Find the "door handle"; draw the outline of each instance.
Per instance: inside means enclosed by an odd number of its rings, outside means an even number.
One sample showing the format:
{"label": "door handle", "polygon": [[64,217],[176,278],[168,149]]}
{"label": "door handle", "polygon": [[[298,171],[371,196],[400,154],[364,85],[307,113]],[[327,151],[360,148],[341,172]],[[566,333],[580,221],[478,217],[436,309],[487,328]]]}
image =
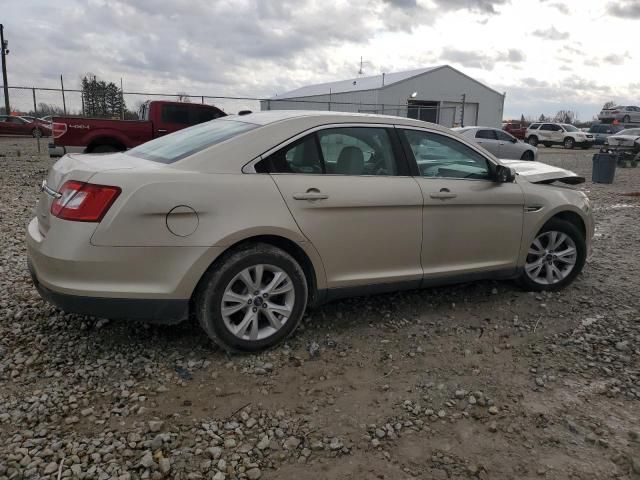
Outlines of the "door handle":
{"label": "door handle", "polygon": [[321,192],[315,189],[310,189],[304,193],[294,193],[292,197],[296,200],[311,200],[309,201],[327,199],[329,198],[328,194],[321,193]]}
{"label": "door handle", "polygon": [[455,198],[458,196],[454,193],[451,193],[449,189],[447,188],[443,188],[438,192],[434,192],[430,193],[430,197],[436,199],[448,199]]}
{"label": "door handle", "polygon": [[458,196],[454,193],[446,192],[432,192],[431,194],[430,192],[430,197],[434,199],[448,199],[455,198]]}
{"label": "door handle", "polygon": [[167,132],[167,130],[165,129],[159,129],[158,128],[157,133],[162,134],[168,133]]}

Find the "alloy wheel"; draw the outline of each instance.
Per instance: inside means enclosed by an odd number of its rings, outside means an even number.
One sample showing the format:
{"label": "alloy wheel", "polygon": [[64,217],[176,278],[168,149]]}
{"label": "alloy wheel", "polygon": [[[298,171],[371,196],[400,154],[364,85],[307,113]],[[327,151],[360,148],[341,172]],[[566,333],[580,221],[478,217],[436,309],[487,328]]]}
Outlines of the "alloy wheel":
{"label": "alloy wheel", "polygon": [[229,283],[225,289],[220,308],[222,317],[226,327],[232,335],[243,340],[255,341],[264,339],[278,332],[289,319],[295,304],[295,292],[292,280],[282,269],[273,265],[263,264],[257,264],[246,268],[236,275]]}
{"label": "alloy wheel", "polygon": [[557,231],[546,231],[537,236],[529,248],[525,266],[525,271],[528,277],[534,282],[543,285],[550,285],[555,284],[565,279],[573,270],[577,260],[577,249],[575,243],[571,237],[565,233]]}

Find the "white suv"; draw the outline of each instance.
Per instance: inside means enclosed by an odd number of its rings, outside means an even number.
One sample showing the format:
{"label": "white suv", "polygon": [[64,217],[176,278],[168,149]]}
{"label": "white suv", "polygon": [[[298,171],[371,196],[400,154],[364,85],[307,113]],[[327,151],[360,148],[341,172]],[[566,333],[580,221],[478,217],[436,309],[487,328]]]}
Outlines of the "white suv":
{"label": "white suv", "polygon": [[580,146],[584,149],[590,148],[595,142],[593,134],[583,132],[572,125],[559,123],[533,123],[527,129],[525,135],[525,141],[531,145],[536,147],[540,143],[547,147],[554,145],[562,145],[567,149],[572,149],[576,146]]}

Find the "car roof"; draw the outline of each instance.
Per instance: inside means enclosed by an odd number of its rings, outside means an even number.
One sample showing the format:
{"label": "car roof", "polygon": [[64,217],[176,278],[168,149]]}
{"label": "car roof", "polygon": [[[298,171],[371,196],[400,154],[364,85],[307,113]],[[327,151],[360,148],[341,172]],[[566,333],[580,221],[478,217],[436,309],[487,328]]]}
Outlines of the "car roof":
{"label": "car roof", "polygon": [[266,111],[253,112],[241,115],[231,115],[223,118],[230,120],[235,120],[265,126],[273,123],[295,121],[303,118],[312,119],[319,125],[333,123],[345,123],[349,122],[360,123],[379,123],[412,126],[425,127],[442,131],[449,131],[446,127],[419,120],[396,116],[375,114],[329,111],[301,110],[270,110]]}

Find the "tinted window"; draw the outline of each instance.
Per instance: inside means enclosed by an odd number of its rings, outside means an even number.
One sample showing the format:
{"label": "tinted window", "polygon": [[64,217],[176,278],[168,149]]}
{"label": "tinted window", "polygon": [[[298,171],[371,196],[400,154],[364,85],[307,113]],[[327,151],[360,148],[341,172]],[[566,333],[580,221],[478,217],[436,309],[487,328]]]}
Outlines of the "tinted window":
{"label": "tinted window", "polygon": [[313,133],[287,146],[271,155],[265,160],[256,165],[256,171],[260,173],[287,173],[310,174],[320,174],[324,173],[323,165],[318,148],[317,141]]}
{"label": "tinted window", "polygon": [[190,124],[189,115],[190,107],[181,105],[162,105],[162,122],[167,123]]}
{"label": "tinted window", "polygon": [[475,138],[482,139],[488,139],[495,140],[496,136],[493,130],[478,130],[476,133]]}
{"label": "tinted window", "polygon": [[486,159],[473,149],[454,139],[443,135],[428,132],[413,130],[403,130],[404,134],[416,160],[420,172],[423,177],[439,177],[463,179],[489,179],[489,165]]}
{"label": "tinted window", "polygon": [[536,123],[529,125],[529,129],[537,129],[539,128],[541,124],[537,123]]}
{"label": "tinted window", "polygon": [[214,145],[251,130],[258,128],[258,125],[243,122],[227,120],[215,120],[215,121],[199,124],[150,141],[128,151],[127,154],[162,163],[172,163]]}
{"label": "tinted window", "polygon": [[498,139],[500,141],[512,142],[513,141],[515,137],[514,137],[509,134],[505,132],[496,130],[495,132]]}
{"label": "tinted window", "polygon": [[553,125],[549,124],[543,124],[540,128],[540,130],[547,131],[552,131],[554,130]]}
{"label": "tinted window", "polygon": [[324,129],[317,133],[325,165],[326,173],[349,175],[397,175],[397,170],[392,147],[388,132],[383,128],[359,127]]}

